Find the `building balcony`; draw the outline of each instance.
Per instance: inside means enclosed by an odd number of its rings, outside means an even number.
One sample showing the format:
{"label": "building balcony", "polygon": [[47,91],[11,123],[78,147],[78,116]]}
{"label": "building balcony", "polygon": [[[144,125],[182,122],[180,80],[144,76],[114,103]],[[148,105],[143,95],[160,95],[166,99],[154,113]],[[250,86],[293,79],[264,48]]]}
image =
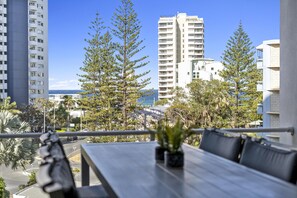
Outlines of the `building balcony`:
{"label": "building balcony", "polygon": [[262,60],[258,60],[257,63],[257,69],[263,69],[263,61]]}
{"label": "building balcony", "polygon": [[275,70],[280,68],[280,65],[278,64],[271,64],[273,65],[268,65],[267,68],[274,69]]}
{"label": "building balcony", "polygon": [[159,71],[167,71],[167,67],[165,66],[160,66],[159,69]]}
{"label": "building balcony", "polygon": [[37,4],[29,4],[29,10],[33,11],[37,11],[38,7],[37,9]]}
{"label": "building balcony", "polygon": [[163,57],[161,58],[160,56],[158,60],[161,61],[169,60],[173,60],[173,57],[169,57],[171,56],[167,57]]}
{"label": "building balcony", "polygon": [[159,72],[159,76],[163,76],[161,77],[167,76],[167,72]]}
{"label": "building balcony", "polygon": [[257,87],[257,91],[263,91],[263,82],[262,81],[258,81]]}
{"label": "building balcony", "polygon": [[273,115],[277,115],[281,114],[277,111],[269,111],[265,113],[268,113],[266,114]]}
{"label": "building balcony", "polygon": [[266,90],[268,91],[275,92],[279,92],[280,90],[279,86],[277,87],[270,87]]}
{"label": "building balcony", "polygon": [[263,105],[261,102],[259,105],[258,103],[257,110],[257,114],[262,115],[263,113]]}
{"label": "building balcony", "polygon": [[7,18],[5,17],[1,18],[0,17],[0,22],[3,23],[7,23]]}
{"label": "building balcony", "polygon": [[169,87],[168,86],[167,84],[159,84],[159,88]]}
{"label": "building balcony", "polygon": [[38,50],[36,49],[29,49],[29,54],[38,54]]}
{"label": "building balcony", "polygon": [[32,36],[37,37],[38,36],[37,32],[35,32],[31,31],[30,33],[29,31],[29,37]]}
{"label": "building balcony", "polygon": [[39,27],[37,23],[31,22],[33,23],[29,23],[29,27],[35,28]]}

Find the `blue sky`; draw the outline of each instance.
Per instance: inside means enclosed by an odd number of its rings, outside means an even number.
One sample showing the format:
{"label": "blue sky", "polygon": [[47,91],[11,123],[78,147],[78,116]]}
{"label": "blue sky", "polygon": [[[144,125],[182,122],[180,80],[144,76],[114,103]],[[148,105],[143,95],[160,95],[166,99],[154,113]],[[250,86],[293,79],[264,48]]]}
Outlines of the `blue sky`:
{"label": "blue sky", "polygon": [[[280,13],[280,9],[279,0],[152,0],[148,1],[144,0],[134,0],[135,9],[137,13],[142,26],[141,38],[143,39],[146,47],[141,53],[143,55],[148,55],[150,63],[142,70],[150,70],[151,83],[149,87],[158,88],[158,67],[157,63],[158,43],[157,35],[158,29],[157,23],[160,16],[174,16],[179,12],[183,12],[189,15],[196,15],[201,18],[204,18],[205,28],[205,57],[220,60],[228,40],[238,26],[239,22],[242,21],[243,27],[248,34],[255,47],[263,42],[263,40],[279,39]],[[79,68],[83,66],[84,56],[85,52],[83,48],[86,46],[85,38],[87,38],[88,28],[98,11],[106,26],[110,26],[111,21],[114,11],[120,4],[120,0],[49,0],[49,79],[50,89],[80,89],[78,82],[78,76],[81,72]]]}

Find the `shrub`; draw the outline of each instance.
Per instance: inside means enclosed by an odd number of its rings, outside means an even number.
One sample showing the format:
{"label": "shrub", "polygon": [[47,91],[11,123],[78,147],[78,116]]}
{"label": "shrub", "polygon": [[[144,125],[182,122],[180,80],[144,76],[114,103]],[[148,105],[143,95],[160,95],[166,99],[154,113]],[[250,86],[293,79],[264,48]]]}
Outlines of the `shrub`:
{"label": "shrub", "polygon": [[3,178],[1,176],[0,179],[0,197],[3,198],[9,198],[9,194],[10,194],[8,190],[7,192],[6,188],[5,190],[6,184]]}

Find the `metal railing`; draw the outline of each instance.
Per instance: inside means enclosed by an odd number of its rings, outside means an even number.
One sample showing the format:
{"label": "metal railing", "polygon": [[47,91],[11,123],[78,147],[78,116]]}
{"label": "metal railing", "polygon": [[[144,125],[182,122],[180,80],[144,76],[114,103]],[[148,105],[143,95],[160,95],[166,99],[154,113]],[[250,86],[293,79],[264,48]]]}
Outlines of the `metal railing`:
{"label": "metal railing", "polygon": [[[128,135],[150,135],[150,140],[153,141],[155,140],[155,133],[154,131],[146,130],[115,130],[113,131],[100,131],[78,132],[67,132],[59,133],[57,134],[61,137],[86,136],[109,136]],[[283,127],[281,128],[222,128],[217,130],[221,131],[225,131],[235,133],[276,133],[274,132],[283,133],[289,133],[294,136],[294,128],[292,127]],[[30,133],[25,132],[25,133],[12,134],[8,134],[6,133],[0,134],[0,139],[3,138],[38,138],[43,134],[42,132]],[[202,134],[204,130],[205,129],[192,129],[192,131],[196,134]]]}
{"label": "metal railing", "polygon": [[[292,127],[281,127],[279,128],[218,128],[218,130],[231,132],[234,133],[276,133],[274,132],[281,133],[291,133],[291,135],[294,135],[294,128]],[[199,133],[203,132],[205,130],[203,129],[193,129],[194,132]]]}

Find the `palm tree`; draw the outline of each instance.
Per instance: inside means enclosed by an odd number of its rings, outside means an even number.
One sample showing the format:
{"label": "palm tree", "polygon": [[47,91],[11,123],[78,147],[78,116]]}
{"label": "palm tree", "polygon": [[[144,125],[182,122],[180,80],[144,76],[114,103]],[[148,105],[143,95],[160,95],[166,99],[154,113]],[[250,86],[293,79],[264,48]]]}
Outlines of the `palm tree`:
{"label": "palm tree", "polygon": [[11,102],[11,98],[9,97],[5,98],[0,104],[0,110],[7,110],[12,113],[14,114],[18,114],[22,112],[21,111],[17,109],[17,105],[16,102]]}
{"label": "palm tree", "polygon": [[[7,166],[11,165],[12,169],[15,169],[21,166],[24,170],[26,165],[33,162],[35,153],[38,145],[34,144],[31,139],[10,138],[8,139],[0,139],[0,165],[3,164]],[[7,110],[0,110],[0,133],[13,134],[17,134],[22,133],[26,131],[31,131],[28,123],[20,121],[18,115],[15,115]]]}

